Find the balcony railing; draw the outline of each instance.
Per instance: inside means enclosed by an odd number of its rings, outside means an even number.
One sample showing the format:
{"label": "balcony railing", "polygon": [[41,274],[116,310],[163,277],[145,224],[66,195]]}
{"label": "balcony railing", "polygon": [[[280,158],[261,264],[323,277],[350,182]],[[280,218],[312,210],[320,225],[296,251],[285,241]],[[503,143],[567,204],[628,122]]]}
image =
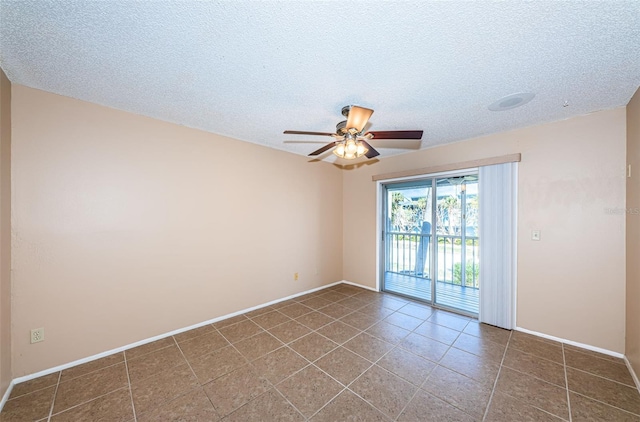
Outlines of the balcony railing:
{"label": "balcony railing", "polygon": [[[479,289],[479,244],[477,236],[446,235],[437,235],[437,281],[449,284]],[[387,262],[385,271],[429,279],[431,272],[431,261],[429,255],[434,250],[430,234],[422,234],[395,231],[386,233]]]}

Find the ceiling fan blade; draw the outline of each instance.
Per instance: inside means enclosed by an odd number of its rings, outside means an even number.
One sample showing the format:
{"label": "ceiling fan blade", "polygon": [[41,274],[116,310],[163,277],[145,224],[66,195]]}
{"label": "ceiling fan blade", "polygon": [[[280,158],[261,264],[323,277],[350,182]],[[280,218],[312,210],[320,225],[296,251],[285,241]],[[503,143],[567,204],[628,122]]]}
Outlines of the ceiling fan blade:
{"label": "ceiling fan blade", "polygon": [[366,154],[364,155],[369,159],[377,156],[381,154],[376,150],[367,142],[363,140],[360,140],[360,141],[368,150]]}
{"label": "ceiling fan blade", "polygon": [[297,131],[287,130],[282,133],[286,134],[290,134],[305,135],[312,135],[329,136],[333,136],[336,134],[332,133],[319,132],[301,131]]}
{"label": "ceiling fan blade", "polygon": [[328,150],[336,146],[336,141],[332,142],[331,142],[317,150],[307,155],[311,156],[315,156],[319,155]]}
{"label": "ceiling fan blade", "polygon": [[389,140],[381,139],[374,139],[373,141],[376,148],[395,149],[400,149],[419,150],[421,147],[421,140],[415,140],[411,139],[409,140],[387,139]]}
{"label": "ceiling fan blade", "polygon": [[311,144],[324,143],[327,141],[325,140],[289,140],[287,141],[283,141],[284,144]]}
{"label": "ceiling fan blade", "polygon": [[421,139],[423,134],[423,130],[416,130],[412,131],[375,131],[367,132],[373,135],[373,139]]}
{"label": "ceiling fan blade", "polygon": [[357,106],[351,106],[348,114],[348,118],[346,126],[347,129],[355,128],[359,133],[363,130],[374,110]]}

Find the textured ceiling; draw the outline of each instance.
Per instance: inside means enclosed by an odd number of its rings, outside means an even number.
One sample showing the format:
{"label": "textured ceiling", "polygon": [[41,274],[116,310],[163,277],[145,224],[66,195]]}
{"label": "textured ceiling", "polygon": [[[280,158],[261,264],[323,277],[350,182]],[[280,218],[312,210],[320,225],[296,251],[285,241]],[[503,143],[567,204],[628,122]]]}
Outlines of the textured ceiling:
{"label": "textured ceiling", "polygon": [[[537,1],[533,2],[329,1],[12,1],[0,0],[0,65],[12,82],[304,155],[323,144],[288,143],[284,141],[327,141],[331,138],[283,135],[285,129],[331,132],[342,118],[340,108],[350,103],[375,109],[369,130],[423,129],[423,142],[403,145],[422,148],[625,105],[640,84],[640,1]],[[535,92],[534,101],[513,110],[493,112],[486,107],[500,97],[519,92]],[[371,141],[385,157],[405,150],[384,148],[390,141]]]}

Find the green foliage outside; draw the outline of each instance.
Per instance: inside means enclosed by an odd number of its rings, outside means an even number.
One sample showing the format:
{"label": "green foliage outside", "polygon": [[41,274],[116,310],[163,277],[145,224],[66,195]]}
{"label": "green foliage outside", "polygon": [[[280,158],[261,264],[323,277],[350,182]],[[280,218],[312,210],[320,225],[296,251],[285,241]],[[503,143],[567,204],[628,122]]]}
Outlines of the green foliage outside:
{"label": "green foliage outside", "polygon": [[[479,273],[479,266],[476,262],[475,267],[472,261],[467,261],[466,266],[465,282],[465,286],[470,287],[475,287],[473,282],[476,281],[476,285],[478,283]],[[455,263],[453,267],[453,285],[462,285],[461,263]]]}

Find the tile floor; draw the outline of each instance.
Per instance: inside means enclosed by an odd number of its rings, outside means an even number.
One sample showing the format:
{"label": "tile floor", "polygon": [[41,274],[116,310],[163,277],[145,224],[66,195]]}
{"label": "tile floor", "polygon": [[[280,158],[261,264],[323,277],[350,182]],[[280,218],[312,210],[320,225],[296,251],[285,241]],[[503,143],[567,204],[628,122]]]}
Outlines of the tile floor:
{"label": "tile floor", "polygon": [[624,363],[615,358],[527,335],[483,325],[473,320],[393,296],[372,292],[343,284],[135,348],[15,386],[0,416],[1,421],[300,421],[560,421],[640,421],[640,396]]}

